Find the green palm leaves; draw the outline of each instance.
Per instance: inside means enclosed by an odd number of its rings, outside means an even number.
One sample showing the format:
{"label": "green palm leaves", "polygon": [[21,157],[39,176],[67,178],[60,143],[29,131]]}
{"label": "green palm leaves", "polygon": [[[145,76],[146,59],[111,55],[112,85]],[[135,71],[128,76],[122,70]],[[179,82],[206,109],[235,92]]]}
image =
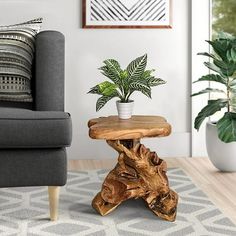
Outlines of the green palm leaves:
{"label": "green palm leaves", "polygon": [[227,143],[232,142],[234,142],[236,139],[236,113],[225,113],[225,114],[217,123],[218,134],[220,139]]}
{"label": "green palm leaves", "polygon": [[225,98],[214,100],[209,100],[208,105],[203,108],[196,117],[194,127],[198,130],[205,119],[206,118],[214,114],[224,108],[228,109],[224,116],[217,122],[218,135],[221,140],[226,143],[236,141],[236,115],[231,108],[236,106],[235,102],[236,100],[236,38],[233,36],[226,33],[220,33],[217,39],[213,41],[207,41],[212,47],[214,52],[213,54],[205,53],[199,53],[199,55],[208,56],[211,60],[211,62],[205,62],[204,65],[212,71],[216,73],[203,76],[195,82],[200,82],[204,81],[213,82],[219,83],[225,86],[225,91],[219,89],[211,88],[207,88],[192,95],[195,96],[211,92],[215,92],[220,93],[225,95]]}
{"label": "green palm leaves", "polygon": [[161,85],[166,83],[165,81],[152,75],[155,70],[146,70],[147,60],[147,54],[137,58],[131,62],[125,70],[122,70],[119,63],[113,59],[109,59],[104,61],[104,65],[99,69],[103,75],[107,77],[111,81],[105,81],[99,84],[94,87],[92,87],[88,93],[102,95],[97,101],[96,107],[96,111],[98,111],[110,100],[115,97],[117,97],[123,102],[129,102],[130,97],[134,91],[138,91],[142,93],[151,99],[151,87]]}
{"label": "green palm leaves", "polygon": [[195,120],[194,125],[194,127],[198,130],[200,127],[202,123],[205,119],[205,118],[210,116],[214,114],[218,111],[219,111],[223,108],[227,106],[227,100],[225,99],[219,99],[215,100],[210,100],[208,101],[208,105],[203,108],[199,113]]}

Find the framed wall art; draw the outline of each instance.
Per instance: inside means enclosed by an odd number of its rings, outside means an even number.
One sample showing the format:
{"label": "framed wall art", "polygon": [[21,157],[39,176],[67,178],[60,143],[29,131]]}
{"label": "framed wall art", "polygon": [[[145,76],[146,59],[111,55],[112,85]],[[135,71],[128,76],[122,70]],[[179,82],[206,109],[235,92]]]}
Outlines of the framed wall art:
{"label": "framed wall art", "polygon": [[83,11],[82,18],[83,28],[171,28],[171,0],[83,0],[82,5]]}

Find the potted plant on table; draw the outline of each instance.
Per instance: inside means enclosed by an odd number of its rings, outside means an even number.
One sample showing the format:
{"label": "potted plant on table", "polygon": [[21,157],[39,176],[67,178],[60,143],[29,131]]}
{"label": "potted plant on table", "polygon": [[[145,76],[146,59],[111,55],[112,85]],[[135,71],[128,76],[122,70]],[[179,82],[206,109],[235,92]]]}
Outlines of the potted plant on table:
{"label": "potted plant on table", "polygon": [[134,101],[130,99],[131,95],[136,91],[139,91],[151,99],[151,87],[157,86],[166,83],[165,81],[152,75],[155,70],[146,70],[147,60],[147,54],[137,58],[130,63],[126,69],[122,70],[119,63],[113,59],[109,59],[104,61],[104,65],[99,69],[103,75],[107,77],[111,81],[105,81],[91,88],[88,93],[101,95],[96,104],[96,111],[98,111],[110,100],[116,97],[120,99],[116,102],[119,118],[122,119],[127,119],[131,118]]}
{"label": "potted plant on table", "polygon": [[194,126],[198,131],[205,118],[209,117],[221,110],[225,109],[224,115],[217,122],[208,121],[206,127],[206,137],[207,151],[210,159],[217,169],[224,171],[236,171],[236,39],[234,36],[224,33],[220,33],[217,39],[211,41],[207,41],[212,47],[214,52],[213,54],[207,53],[198,53],[201,55],[209,57],[213,62],[204,62],[205,66],[215,73],[213,74],[209,74],[202,77],[195,82],[207,81],[219,83],[223,85],[224,89],[207,88],[199,92],[192,95],[193,96],[208,93],[213,93],[215,92],[223,94],[222,98],[208,100],[208,104],[200,111],[195,120]]}

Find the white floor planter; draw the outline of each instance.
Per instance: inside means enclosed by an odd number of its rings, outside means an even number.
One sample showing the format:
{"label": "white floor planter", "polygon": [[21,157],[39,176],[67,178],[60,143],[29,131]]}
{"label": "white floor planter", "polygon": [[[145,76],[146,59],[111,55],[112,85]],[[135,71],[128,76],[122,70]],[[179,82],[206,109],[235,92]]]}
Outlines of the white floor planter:
{"label": "white floor planter", "polygon": [[119,118],[122,119],[129,119],[131,118],[134,105],[134,101],[131,101],[127,103],[123,103],[119,101],[116,101],[116,104]]}
{"label": "white floor planter", "polygon": [[223,142],[218,138],[217,129],[216,125],[210,122],[209,121],[206,125],[206,142],[208,155],[211,161],[215,167],[221,171],[228,172],[235,172],[236,170],[236,142],[228,143],[227,144]]}

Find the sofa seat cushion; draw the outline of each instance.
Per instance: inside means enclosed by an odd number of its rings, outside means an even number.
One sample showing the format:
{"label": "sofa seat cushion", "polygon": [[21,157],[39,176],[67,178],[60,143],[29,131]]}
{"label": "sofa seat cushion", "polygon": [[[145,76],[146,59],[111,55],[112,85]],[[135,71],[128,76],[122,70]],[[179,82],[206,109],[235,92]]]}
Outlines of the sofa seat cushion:
{"label": "sofa seat cushion", "polygon": [[13,148],[52,148],[65,147],[71,145],[72,133],[72,127],[70,114],[64,112],[56,111],[34,111],[26,109],[12,108],[0,108],[0,149]]}

